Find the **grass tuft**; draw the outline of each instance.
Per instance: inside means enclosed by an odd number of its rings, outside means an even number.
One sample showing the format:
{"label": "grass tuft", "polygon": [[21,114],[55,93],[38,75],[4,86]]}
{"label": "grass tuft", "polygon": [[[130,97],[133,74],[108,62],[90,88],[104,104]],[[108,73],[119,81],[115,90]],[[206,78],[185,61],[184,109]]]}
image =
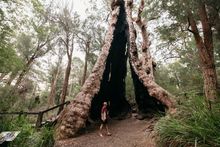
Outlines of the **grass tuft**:
{"label": "grass tuft", "polygon": [[203,97],[191,96],[191,98],[185,100],[182,105],[178,107],[178,113],[173,116],[167,116],[163,118],[159,121],[155,127],[156,132],[158,133],[159,137],[158,143],[163,146],[168,146],[172,147],[181,146],[194,146],[196,145],[200,147],[213,146],[211,147],[220,146],[220,104],[213,104],[212,111],[208,110]]}

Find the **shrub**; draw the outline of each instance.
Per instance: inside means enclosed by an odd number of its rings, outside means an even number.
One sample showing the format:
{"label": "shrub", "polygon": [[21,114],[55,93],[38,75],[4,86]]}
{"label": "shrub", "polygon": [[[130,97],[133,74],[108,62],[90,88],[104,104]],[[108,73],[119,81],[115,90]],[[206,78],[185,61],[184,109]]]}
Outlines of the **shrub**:
{"label": "shrub", "polygon": [[0,131],[20,131],[20,133],[16,138],[16,139],[9,143],[9,146],[12,147],[52,147],[54,142],[53,135],[53,128],[48,127],[44,127],[38,130],[35,129],[32,124],[30,124],[28,120],[25,116],[21,116],[15,119],[7,117],[8,118],[1,118],[0,121]]}
{"label": "shrub", "polygon": [[191,98],[185,100],[182,105],[178,107],[178,113],[173,116],[167,116],[163,118],[159,121],[155,127],[156,132],[158,133],[159,137],[158,144],[164,145],[172,147],[179,146],[189,146],[197,144],[199,146],[220,146],[220,117],[219,113],[220,109],[220,104],[213,104],[211,112],[206,106],[205,101],[203,97],[191,96]]}
{"label": "shrub", "polygon": [[13,90],[13,88],[9,86],[4,86],[6,87],[0,87],[0,98],[1,96],[0,101],[0,112],[7,111],[10,109],[19,98],[18,94],[14,92],[12,92]]}

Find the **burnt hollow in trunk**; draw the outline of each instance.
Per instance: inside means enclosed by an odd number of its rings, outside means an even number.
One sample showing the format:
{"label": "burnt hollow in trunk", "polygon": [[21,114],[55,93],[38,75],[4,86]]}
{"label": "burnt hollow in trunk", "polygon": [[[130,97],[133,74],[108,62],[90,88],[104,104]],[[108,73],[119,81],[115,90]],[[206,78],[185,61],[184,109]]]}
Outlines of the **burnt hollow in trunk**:
{"label": "burnt hollow in trunk", "polygon": [[105,69],[101,83],[100,89],[98,94],[93,98],[90,112],[91,114],[91,118],[94,119],[100,118],[100,114],[102,103],[102,102],[107,101],[111,102],[110,103],[109,113],[111,117],[125,116],[131,109],[129,104],[126,99],[125,94],[125,80],[127,71],[126,67],[127,61],[127,53],[126,49],[127,39],[127,26],[125,10],[124,5],[125,4],[121,3],[121,6],[118,20],[116,24],[116,28],[114,32],[114,36],[106,63],[105,68]]}
{"label": "burnt hollow in trunk", "polygon": [[[114,36],[106,63],[105,68],[102,79],[100,89],[98,93],[92,100],[90,112],[90,117],[95,120],[99,119],[102,105],[103,101],[110,101],[110,110],[109,108],[110,117],[124,117],[129,113],[131,109],[130,105],[126,99],[125,94],[125,81],[127,70],[127,61],[128,55],[127,51],[128,25],[126,19],[126,14],[124,6],[124,2],[121,2],[120,11],[116,25],[116,28],[114,32]],[[163,105],[158,101],[154,98],[150,96],[147,90],[140,81],[137,75],[132,71],[132,75],[133,81],[135,88],[136,101],[138,106],[139,112],[144,113],[148,113],[154,110],[165,111]]]}
{"label": "burnt hollow in trunk", "polygon": [[134,86],[135,92],[135,98],[138,108],[139,114],[146,114],[158,112],[165,112],[165,105],[163,105],[160,101],[153,97],[149,95],[149,93],[142,83],[141,82],[138,77],[135,73],[133,69],[131,67],[131,72]]}

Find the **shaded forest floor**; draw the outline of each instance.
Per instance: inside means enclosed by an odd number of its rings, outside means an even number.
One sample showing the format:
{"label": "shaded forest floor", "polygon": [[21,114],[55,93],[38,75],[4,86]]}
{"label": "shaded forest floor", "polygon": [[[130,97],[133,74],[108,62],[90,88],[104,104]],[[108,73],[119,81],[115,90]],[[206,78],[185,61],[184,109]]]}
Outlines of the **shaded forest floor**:
{"label": "shaded forest floor", "polygon": [[[86,133],[75,138],[70,139],[57,142],[56,141],[55,147],[155,147],[154,136],[152,131],[154,126],[156,122],[155,118],[142,120],[138,120],[133,116],[129,118],[124,120],[109,120],[109,123],[108,121],[110,131],[113,135],[109,136],[104,135],[104,137],[100,137],[98,133],[99,133],[99,124],[94,125],[89,127],[86,129]],[[105,133],[105,129],[103,129],[103,134]]]}

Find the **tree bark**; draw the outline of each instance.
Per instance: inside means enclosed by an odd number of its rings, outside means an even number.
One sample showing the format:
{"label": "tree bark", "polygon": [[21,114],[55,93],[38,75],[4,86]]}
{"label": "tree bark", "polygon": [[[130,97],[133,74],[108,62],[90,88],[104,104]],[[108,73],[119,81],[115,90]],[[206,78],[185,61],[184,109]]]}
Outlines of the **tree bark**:
{"label": "tree bark", "polygon": [[149,48],[150,46],[149,36],[146,28],[147,28],[146,24],[143,21],[141,17],[141,14],[144,8],[144,0],[141,0],[141,3],[138,10],[138,16],[136,20],[136,23],[141,31],[142,39],[143,39],[142,44],[142,49],[141,47],[142,55],[142,60],[141,60],[143,68],[151,79],[154,80],[154,70],[153,66],[154,62],[151,56]]}
{"label": "tree bark", "polygon": [[92,71],[92,72],[85,82],[81,89],[81,90],[70,104],[61,112],[56,129],[55,136],[57,140],[69,138],[75,136],[79,129],[85,126],[85,123],[89,115],[89,110],[91,106],[91,102],[93,97],[97,94],[100,88],[100,85],[103,74],[105,67],[105,62],[107,58],[113,37],[113,34],[119,13],[119,5],[115,5],[113,10],[111,16],[110,24],[107,35],[105,39],[105,43],[103,47],[102,46],[102,51]]}
{"label": "tree bark", "polygon": [[[125,98],[125,82],[127,57],[128,51],[130,56],[130,62],[132,66],[133,72],[137,78],[135,78],[139,81],[139,85],[146,91],[149,91],[150,96],[157,100],[156,102],[162,102],[172,113],[175,107],[174,103],[170,97],[172,97],[169,93],[156,84],[151,76],[149,76],[153,74],[153,70],[148,74],[144,69],[140,61],[137,56],[137,49],[135,41],[136,38],[134,30],[133,22],[131,18],[131,7],[132,3],[130,1],[126,3],[127,5],[126,11],[127,13],[127,20],[126,19],[124,0],[113,0],[112,3],[112,7],[111,20],[110,20],[108,32],[106,36],[104,46],[102,47],[102,51],[91,73],[83,85],[80,91],[74,99],[61,113],[56,127],[55,136],[56,140],[67,139],[75,136],[80,128],[85,127],[85,123],[89,116],[89,114],[99,112],[95,110],[100,110],[97,105],[99,105],[105,100],[109,99],[105,97],[110,97],[111,104],[110,107],[110,116],[118,115],[116,114],[120,113],[122,115],[128,112],[130,107]],[[126,43],[129,38],[129,50],[126,50]],[[151,58],[146,51],[147,58],[151,59]],[[152,62],[148,62],[151,64],[150,66],[152,66]],[[129,26],[129,32],[128,28],[127,21]]]}
{"label": "tree bark", "polygon": [[[71,70],[72,59],[72,55],[74,47],[74,36],[72,39],[72,43],[70,48],[69,45],[69,37],[67,34],[66,38],[67,36],[66,41],[66,46],[68,61],[67,68],[66,68],[64,81],[62,89],[61,97],[60,100],[61,98],[61,103],[64,103],[65,101],[68,89],[69,78]],[[58,114],[63,110],[64,106],[61,106],[58,111]]]}
{"label": "tree bark", "polygon": [[[203,34],[203,39],[201,36],[198,30],[198,28],[196,22],[193,17],[192,13],[190,11],[188,16],[190,25],[192,30],[190,30],[193,34],[195,39],[197,48],[198,48],[198,52],[200,60],[200,64],[203,76],[204,82],[204,87],[205,95],[207,99],[208,102],[212,101],[216,101],[217,97],[217,78],[215,65],[214,54],[213,42],[212,29],[209,23],[209,22],[205,6],[202,2],[201,4],[198,12],[199,16],[202,26]],[[211,107],[211,105],[208,106]]]}
{"label": "tree bark", "polygon": [[[70,73],[71,69],[71,61],[72,60],[68,61],[68,64],[66,69],[64,81],[61,95],[61,103],[64,103],[66,98],[68,88],[69,78]],[[61,112],[63,108],[64,107],[60,107],[59,112]]]}
{"label": "tree bark", "polygon": [[56,87],[59,74],[59,65],[55,68],[57,68],[55,73],[52,78],[51,85],[51,89],[50,93],[48,97],[48,100],[49,106],[53,106],[55,103],[55,98],[54,100],[56,92]]}
{"label": "tree bark", "polygon": [[[155,98],[163,104],[168,108],[170,113],[174,113],[175,111],[175,103],[173,99],[173,96],[161,87],[155,83],[155,82],[152,77],[152,72],[149,74],[145,71],[141,62],[138,57],[137,47],[136,42],[136,31],[133,24],[132,13],[131,6],[132,8],[133,2],[132,0],[127,0],[126,3],[126,7],[127,19],[129,27],[129,57],[132,68],[135,73],[139,78],[139,79],[149,93],[149,95]],[[143,41],[144,41],[148,42],[144,36],[146,32],[142,32]],[[147,46],[144,45],[144,50],[148,50]],[[145,26],[140,27],[142,28],[142,31],[146,31],[147,30],[143,29]],[[152,62],[150,62],[148,66],[152,66]],[[148,57],[152,58],[149,56],[148,56]]]}
{"label": "tree bark", "polygon": [[84,67],[82,80],[81,85],[83,85],[86,79],[87,74],[87,70],[88,58],[90,47],[90,41],[87,41],[86,46],[85,59],[85,63]]}
{"label": "tree bark", "polygon": [[81,85],[83,85],[86,79],[87,71],[87,61],[88,63],[87,59],[87,55],[88,56],[86,52],[85,59],[85,63],[84,67],[82,80]]}

